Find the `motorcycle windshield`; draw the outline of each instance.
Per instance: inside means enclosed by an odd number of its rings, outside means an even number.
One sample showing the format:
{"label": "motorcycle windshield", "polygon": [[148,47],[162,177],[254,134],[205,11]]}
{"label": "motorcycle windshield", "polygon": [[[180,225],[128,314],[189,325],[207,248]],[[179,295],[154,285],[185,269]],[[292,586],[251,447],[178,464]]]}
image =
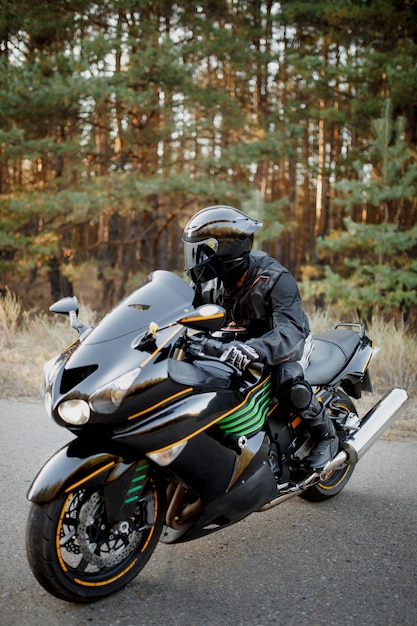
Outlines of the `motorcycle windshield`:
{"label": "motorcycle windshield", "polygon": [[105,316],[83,341],[84,346],[105,342],[135,332],[148,331],[149,324],[153,322],[161,326],[177,319],[191,310],[194,297],[194,289],[176,274],[163,270],[157,270],[148,276],[146,282],[131,294]]}

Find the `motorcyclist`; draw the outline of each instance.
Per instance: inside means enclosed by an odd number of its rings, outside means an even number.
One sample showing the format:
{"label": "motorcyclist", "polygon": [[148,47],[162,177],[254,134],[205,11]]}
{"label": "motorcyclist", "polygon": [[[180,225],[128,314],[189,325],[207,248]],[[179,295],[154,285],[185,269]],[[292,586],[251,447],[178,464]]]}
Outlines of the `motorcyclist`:
{"label": "motorcyclist", "polygon": [[226,309],[228,322],[246,328],[249,339],[244,342],[233,342],[227,346],[220,359],[231,363],[243,371],[254,361],[259,361],[275,367],[278,399],[290,412],[296,412],[303,420],[315,443],[307,461],[310,468],[319,471],[336,455],[338,448],[338,439],[333,425],[324,406],[319,402],[304,374],[312,348],[312,344],[309,321],[302,307],[300,293],[295,279],[284,266],[264,252],[252,252],[253,234],[262,227],[262,223],[251,218],[235,208],[224,205],[206,207],[194,215],[186,225],[183,235],[185,270],[193,282],[196,295],[194,304],[217,303]]}

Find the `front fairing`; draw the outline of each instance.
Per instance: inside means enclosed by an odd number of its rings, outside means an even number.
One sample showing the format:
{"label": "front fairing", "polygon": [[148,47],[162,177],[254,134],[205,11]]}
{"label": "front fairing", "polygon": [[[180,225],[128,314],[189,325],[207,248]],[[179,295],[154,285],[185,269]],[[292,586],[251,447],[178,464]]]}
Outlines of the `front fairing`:
{"label": "front fairing", "polygon": [[[167,272],[155,272],[147,283],[126,299],[98,324],[85,339],[78,340],[63,353],[52,367],[53,378],[48,387],[52,406],[51,413],[56,422],[78,435],[92,439],[109,437],[137,450],[142,454],[163,449],[194,438],[205,430],[211,438],[235,448],[241,437],[249,437],[263,428],[270,402],[270,377],[266,376],[249,382],[235,375],[231,365],[217,361],[196,360],[191,363],[174,358],[175,349],[186,328],[175,321],[193,310],[194,290],[178,277]],[[95,399],[98,390],[116,378],[136,368],[138,372],[120,406],[110,411],[98,410]],[[72,399],[85,401],[92,409],[87,424],[74,426],[63,421],[59,414],[60,404]],[[149,326],[154,321],[161,329],[153,336],[149,334]]]}
{"label": "front fairing", "polygon": [[199,433],[204,433],[221,444],[240,453],[240,446],[242,441],[252,436],[263,429],[271,404],[271,376],[267,375],[254,384],[243,387],[234,380],[228,390],[211,389],[201,383],[194,386],[183,386],[174,396],[168,397],[152,406],[129,418],[128,424],[113,433],[113,440],[135,447],[143,453],[158,452],[175,445],[198,438]]}
{"label": "front fairing", "polygon": [[103,319],[86,338],[83,344],[87,346],[102,344],[119,338],[128,336],[132,341],[132,333],[140,334],[147,331],[151,322],[156,322],[160,327],[173,321],[191,310],[194,297],[194,291],[191,286],[178,276],[168,271],[159,270],[151,273],[143,285],[131,294],[118,305],[107,315]]}
{"label": "front fairing", "polygon": [[[94,392],[125,373],[140,368],[137,376],[120,407],[111,412],[104,413],[93,410],[88,426],[121,423],[127,420],[134,409],[132,399],[141,392],[144,405],[154,402],[156,388],[165,383],[169,387],[176,386],[168,380],[167,365],[167,355],[184,328],[175,321],[193,309],[194,290],[176,274],[160,270],[151,274],[146,282],[117,306],[97,324],[85,339],[77,340],[59,356],[50,369],[45,385],[45,392],[50,398],[52,417],[62,426],[69,427],[59,416],[58,407],[64,400],[81,399],[88,401]],[[154,323],[160,328],[166,327],[148,341],[141,341],[148,335],[150,323]],[[152,391],[146,399],[147,390]],[[77,432],[77,428],[70,428]]]}

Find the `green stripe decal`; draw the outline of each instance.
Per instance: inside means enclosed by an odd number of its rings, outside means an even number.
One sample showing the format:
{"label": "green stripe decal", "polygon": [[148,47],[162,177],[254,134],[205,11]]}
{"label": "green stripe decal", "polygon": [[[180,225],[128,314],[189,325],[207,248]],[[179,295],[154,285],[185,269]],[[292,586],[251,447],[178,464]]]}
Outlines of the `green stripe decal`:
{"label": "green stripe decal", "polygon": [[236,411],[219,421],[218,425],[223,430],[229,434],[240,436],[246,436],[262,428],[268,412],[270,399],[271,385],[271,381],[269,380],[264,385],[253,394],[245,405]]}
{"label": "green stripe decal", "polygon": [[145,479],[147,475],[146,471],[145,473],[141,474],[138,476],[133,478],[132,482],[134,482],[143,481],[144,477]]}
{"label": "green stripe decal", "polygon": [[137,496],[136,496],[129,498],[124,501],[125,504],[128,504],[132,502],[137,500]]}
{"label": "green stripe decal", "polygon": [[141,462],[135,470],[135,472],[131,482],[131,485],[126,494],[125,504],[128,504],[138,499],[138,495],[142,489],[146,480],[148,475],[149,463],[145,463]]}

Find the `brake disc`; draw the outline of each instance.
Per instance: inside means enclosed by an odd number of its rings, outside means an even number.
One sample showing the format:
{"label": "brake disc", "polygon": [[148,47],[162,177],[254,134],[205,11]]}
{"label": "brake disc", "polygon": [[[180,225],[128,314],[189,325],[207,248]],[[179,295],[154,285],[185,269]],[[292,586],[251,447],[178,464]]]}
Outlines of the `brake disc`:
{"label": "brake disc", "polygon": [[81,551],[84,558],[87,562],[99,568],[111,567],[123,561],[140,543],[141,533],[131,528],[129,522],[124,522],[119,525],[123,532],[115,531],[109,528],[102,514],[103,508],[103,502],[99,493],[95,492],[83,505],[80,511],[78,529],[78,539]]}

